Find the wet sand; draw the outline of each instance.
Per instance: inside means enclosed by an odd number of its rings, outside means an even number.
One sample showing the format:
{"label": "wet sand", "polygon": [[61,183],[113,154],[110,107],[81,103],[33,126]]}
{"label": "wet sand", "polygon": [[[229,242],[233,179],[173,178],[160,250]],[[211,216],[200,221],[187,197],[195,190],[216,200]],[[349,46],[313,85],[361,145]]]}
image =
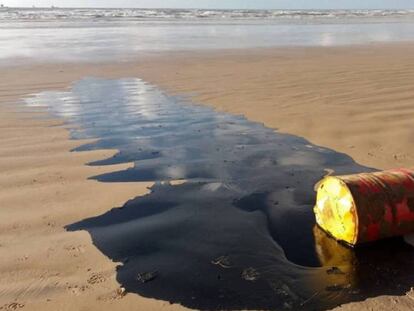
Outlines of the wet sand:
{"label": "wet sand", "polygon": [[110,310],[115,308],[121,310],[131,310],[137,305],[147,310],[175,309],[168,303],[130,295],[123,297],[122,290],[115,279],[115,263],[110,261],[93,246],[87,232],[67,232],[63,227],[82,218],[103,213],[112,208],[123,205],[125,201],[139,194],[144,194],[152,183],[106,184],[87,179],[91,176],[129,167],[130,163],[104,167],[96,167],[84,166],[88,162],[109,157],[115,154],[116,150],[96,151],[73,153],[69,152],[83,141],[69,140],[69,133],[62,124],[62,120],[50,119],[43,113],[34,113],[25,108],[14,103],[25,90],[10,89],[5,92],[2,87],[2,103],[0,109],[1,146],[0,151],[0,232],[1,236],[0,249],[0,310]]}
{"label": "wet sand", "polygon": [[138,77],[174,93],[192,96],[194,101],[209,105],[219,110],[245,115],[249,119],[284,132],[304,137],[318,145],[325,146],[348,154],[361,164],[384,169],[399,166],[411,166],[414,159],[411,144],[411,122],[413,90],[410,84],[414,78],[414,44],[397,44],[322,48],[292,48],[237,50],[185,53],[156,54],[133,62],[90,64],[47,64],[31,66],[2,68],[2,90],[17,88],[22,93],[29,93],[35,90],[50,89],[66,86],[72,81],[88,76],[109,77]]}
{"label": "wet sand", "polygon": [[[138,76],[177,93],[193,94],[196,101],[211,105],[221,110],[244,114],[250,119],[262,122],[269,126],[307,138],[313,143],[345,152],[362,164],[378,168],[411,165],[410,121],[414,59],[411,46],[384,46],[351,48],[270,50],[186,55],[173,55],[167,58],[160,56],[131,64],[69,65],[45,65],[33,67],[2,69],[1,92],[1,103],[12,103],[23,94],[66,86],[72,81],[87,76],[119,77]],[[15,114],[14,109],[3,104],[2,128],[24,127],[3,132],[9,143],[3,145],[2,163],[10,173],[3,182],[6,186],[1,197],[3,206],[22,206],[17,210],[1,209],[5,216],[14,218],[2,227],[8,237],[0,248],[3,257],[10,262],[2,273],[1,304],[10,303],[17,297],[26,305],[45,310],[47,303],[53,309],[79,294],[81,306],[106,306],[136,304],[136,294],[97,305],[95,300],[101,296],[116,294],[114,264],[96,250],[85,232],[66,233],[61,227],[80,220],[104,213],[114,206],[119,206],[145,189],[143,184],[103,184],[85,178],[120,169],[119,167],[85,167],[84,163],[108,157],[109,152],[68,153],[80,142],[68,141],[67,132],[61,127],[49,127],[51,121],[32,121],[32,115],[24,113]],[[40,192],[37,184],[42,174],[57,188],[60,182],[54,179],[57,170],[67,182],[61,191],[49,186]],[[366,303],[367,307],[389,306],[395,298],[384,298]],[[66,273],[75,279],[74,284],[66,284],[68,277],[63,281],[55,273]],[[398,298],[399,307],[409,307],[410,298]],[[29,150],[23,146],[38,139],[44,142]],[[55,250],[60,261],[47,252],[55,240]],[[42,219],[45,215],[55,221],[54,227]],[[54,282],[62,282],[58,290],[49,289],[56,286]],[[45,163],[41,170],[29,169],[39,167],[39,163]],[[76,255],[64,256],[72,250]],[[75,237],[79,238],[80,243],[74,243]],[[30,201],[30,212],[26,209]],[[26,168],[22,163],[27,160]],[[109,198],[101,194],[108,193]],[[41,247],[45,250],[39,254]]]}

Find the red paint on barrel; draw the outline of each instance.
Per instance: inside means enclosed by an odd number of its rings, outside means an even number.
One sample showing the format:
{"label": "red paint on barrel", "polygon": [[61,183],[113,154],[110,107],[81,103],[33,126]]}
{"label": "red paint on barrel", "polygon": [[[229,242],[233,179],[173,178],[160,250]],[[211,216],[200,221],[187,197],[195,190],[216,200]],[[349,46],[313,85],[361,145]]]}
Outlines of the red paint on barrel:
{"label": "red paint on barrel", "polygon": [[394,221],[394,217],[392,212],[392,208],[387,204],[385,204],[385,212],[384,219],[390,224],[392,224]]}
{"label": "red paint on barrel", "polygon": [[374,241],[378,239],[380,235],[380,226],[381,225],[373,223],[375,224],[369,224],[367,227],[367,241]]}
{"label": "red paint on barrel", "polygon": [[397,204],[396,205],[396,209],[397,213],[396,217],[400,220],[400,222],[404,221],[409,222],[414,222],[414,214],[408,207],[407,203],[407,199],[405,198],[401,203]]}

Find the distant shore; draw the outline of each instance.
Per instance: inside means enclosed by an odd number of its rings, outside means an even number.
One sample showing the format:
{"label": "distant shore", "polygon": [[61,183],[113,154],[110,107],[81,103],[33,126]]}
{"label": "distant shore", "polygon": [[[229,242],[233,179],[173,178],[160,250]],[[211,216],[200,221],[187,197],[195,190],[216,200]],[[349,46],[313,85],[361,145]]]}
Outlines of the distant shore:
{"label": "distant shore", "polygon": [[[86,179],[90,176],[113,170],[114,167],[86,167],[85,163],[111,155],[114,151],[97,151],[82,153],[69,153],[81,142],[70,140],[65,126],[59,125],[63,120],[36,120],[37,113],[15,104],[22,97],[45,90],[67,88],[72,82],[87,76],[114,78],[123,77],[137,77],[161,87],[167,92],[191,97],[194,102],[211,106],[221,111],[244,115],[249,119],[260,122],[279,131],[301,136],[316,144],[348,154],[361,164],[380,169],[396,167],[412,167],[414,163],[412,124],[414,113],[414,43],[396,43],[337,47],[247,49],[218,51],[161,53],[135,61],[121,62],[40,64],[2,67],[0,78],[0,124],[3,142],[0,151],[0,165],[4,173],[1,178],[0,205],[7,207],[0,210],[1,230],[4,236],[0,248],[0,257],[3,263],[0,273],[0,307],[14,303],[22,304],[29,310],[55,310],[64,306],[73,311],[83,307],[93,310],[119,309],[128,310],[139,305],[147,310],[176,309],[181,307],[163,302],[139,298],[135,295],[124,295],[115,280],[115,266],[93,246],[86,232],[68,233],[62,228],[67,224],[88,217],[95,216],[123,203],[139,193],[144,194],[149,183],[119,184],[106,184]],[[405,296],[399,297],[385,296],[346,306],[344,310],[390,309],[397,302],[401,310],[413,308],[413,301]]]}

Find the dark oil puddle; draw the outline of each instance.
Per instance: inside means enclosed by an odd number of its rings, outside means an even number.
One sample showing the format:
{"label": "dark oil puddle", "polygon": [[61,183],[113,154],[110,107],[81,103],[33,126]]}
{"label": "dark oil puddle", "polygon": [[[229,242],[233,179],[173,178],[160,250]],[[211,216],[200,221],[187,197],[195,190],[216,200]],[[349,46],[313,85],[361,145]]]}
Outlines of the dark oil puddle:
{"label": "dark oil puddle", "polygon": [[[75,83],[70,90],[62,92],[44,92],[27,99],[27,105],[45,107],[53,114],[65,118],[77,126],[72,129],[73,139],[98,138],[97,142],[81,146],[77,151],[108,148],[114,148],[120,151],[113,157],[90,165],[104,165],[134,161],[134,168],[93,177],[101,182],[155,181],[150,194],[130,200],[120,208],[115,208],[102,215],[66,226],[69,231],[86,230],[91,234],[94,244],[107,256],[120,264],[117,270],[117,281],[130,292],[199,309],[296,309],[319,310],[381,294],[403,294],[410,288],[414,274],[414,251],[399,239],[390,240],[352,251],[330,239],[316,227],[312,210],[315,198],[314,185],[329,169],[338,174],[373,170],[357,164],[347,155],[313,145],[301,138],[279,133],[239,116],[219,113],[209,108],[194,105],[182,98],[169,96],[157,88],[137,79],[108,80],[88,78]],[[183,180],[182,184],[171,184],[171,180]]]}

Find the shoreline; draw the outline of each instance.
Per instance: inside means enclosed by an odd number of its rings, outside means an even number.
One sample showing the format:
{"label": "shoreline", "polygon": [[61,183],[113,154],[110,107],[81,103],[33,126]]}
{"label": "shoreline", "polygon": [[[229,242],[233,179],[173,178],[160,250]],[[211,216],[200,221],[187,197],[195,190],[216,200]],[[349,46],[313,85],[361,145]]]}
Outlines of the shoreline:
{"label": "shoreline", "polygon": [[[192,53],[167,57],[160,55],[136,62],[91,64],[47,64],[1,68],[5,72],[0,79],[0,107],[2,139],[8,142],[0,148],[0,166],[7,175],[1,178],[0,202],[2,206],[14,206],[1,211],[5,222],[0,224],[0,229],[7,237],[0,247],[0,253],[9,271],[1,270],[0,307],[13,302],[8,297],[20,295],[19,304],[30,300],[30,310],[52,310],[69,304],[74,310],[81,307],[130,309],[138,303],[149,310],[183,308],[166,302],[145,299],[135,295],[117,296],[117,284],[114,278],[115,264],[111,262],[95,248],[86,232],[66,232],[62,227],[77,220],[102,213],[140,194],[145,194],[150,183],[105,184],[86,179],[91,176],[115,170],[121,166],[91,167],[84,163],[111,156],[115,151],[111,150],[80,152],[68,152],[82,142],[69,139],[68,130],[56,118],[36,119],[21,106],[16,111],[13,106],[22,96],[49,89],[67,88],[71,82],[86,76],[112,78],[135,76],[161,87],[170,93],[188,96],[197,103],[209,105],[220,111],[244,115],[249,119],[290,134],[301,136],[319,145],[347,153],[360,163],[378,168],[412,165],[414,158],[411,154],[409,120],[398,116],[412,113],[411,103],[414,93],[409,88],[414,77],[414,44],[391,46],[384,47],[363,46],[363,47],[299,49],[270,49],[218,52]],[[402,306],[412,307],[409,297],[385,296],[343,306],[340,310],[389,307],[396,298]],[[375,113],[371,115],[359,106],[368,102]],[[389,124],[390,128],[381,130],[378,120]],[[395,101],[403,111],[402,115],[395,112]],[[339,68],[333,67],[339,60],[346,63]],[[322,115],[335,109],[332,117]],[[55,273],[65,273],[64,281]],[[313,107],[305,106],[303,102],[311,102]],[[384,77],[384,73],[391,73],[392,77]],[[402,157],[393,158],[398,151]],[[344,129],[342,125],[357,128]],[[375,94],[376,88],[383,96]],[[395,136],[386,136],[389,131]],[[309,114],[309,108],[316,110]]]}
{"label": "shoreline", "polygon": [[[402,49],[407,48],[411,49],[414,48],[414,41],[406,41],[384,42],[352,43],[322,46],[320,45],[289,45],[273,46],[229,48],[195,49],[182,49],[159,51],[141,51],[141,55],[127,57],[117,60],[111,59],[99,58],[93,61],[87,61],[83,59],[69,60],[46,61],[42,59],[28,58],[12,58],[8,59],[6,64],[0,59],[0,70],[10,70],[22,68],[34,68],[46,66],[77,66],[82,65],[96,67],[102,67],[118,65],[138,65],[149,61],[153,63],[157,61],[162,61],[169,58],[180,59],[195,57],[203,59],[218,58],[224,55],[240,56],[247,55],[260,55],[264,56],[275,55],[285,55],[289,53],[294,55],[301,54],[305,51],[316,52],[345,52],[351,49],[357,51],[362,51],[373,48],[376,49],[393,49],[398,48]],[[10,67],[9,63],[14,63]]]}

